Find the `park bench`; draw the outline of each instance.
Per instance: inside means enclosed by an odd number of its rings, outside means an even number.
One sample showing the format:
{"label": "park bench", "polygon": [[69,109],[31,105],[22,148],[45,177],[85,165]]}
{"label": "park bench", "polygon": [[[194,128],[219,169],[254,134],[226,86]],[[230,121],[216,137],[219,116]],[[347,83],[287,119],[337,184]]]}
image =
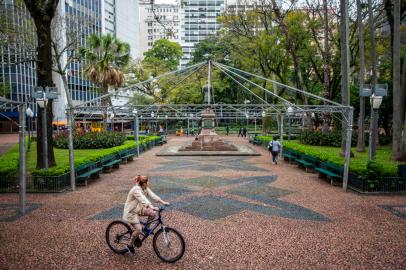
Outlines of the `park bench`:
{"label": "park bench", "polygon": [[319,160],[315,157],[307,155],[301,155],[300,158],[298,158],[295,160],[299,167],[305,168],[306,172],[310,172],[314,171],[315,167],[319,164]]}
{"label": "park bench", "polygon": [[87,162],[89,163],[82,164],[75,168],[76,176],[76,181],[78,184],[82,184],[87,185],[87,182],[89,178],[95,178],[99,177],[99,174],[102,169],[103,168],[98,167],[97,163],[93,162]]}
{"label": "park bench", "polygon": [[125,164],[126,163],[129,161],[132,161],[135,154],[133,153],[129,150],[124,150],[120,152],[119,153],[118,155],[121,160],[121,162]]}
{"label": "park bench", "polygon": [[100,164],[102,167],[104,172],[111,172],[113,168],[119,168],[119,165],[121,161],[121,159],[117,159],[115,155],[109,155],[104,157],[100,160]]}
{"label": "park bench", "polygon": [[298,152],[291,149],[284,149],[283,153],[282,154],[282,155],[284,159],[284,160],[289,162],[294,161],[300,157],[300,154]]}
{"label": "park bench", "polygon": [[343,167],[339,165],[329,162],[324,162],[320,164],[320,166],[315,168],[319,175],[319,178],[327,177],[330,181],[331,185],[338,184],[343,181],[342,180],[343,172]]}

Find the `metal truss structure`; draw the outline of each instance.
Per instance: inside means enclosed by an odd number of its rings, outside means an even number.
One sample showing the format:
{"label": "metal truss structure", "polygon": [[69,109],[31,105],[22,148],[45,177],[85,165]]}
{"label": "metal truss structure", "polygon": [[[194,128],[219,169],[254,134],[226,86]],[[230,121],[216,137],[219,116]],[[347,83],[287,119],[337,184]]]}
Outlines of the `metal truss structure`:
{"label": "metal truss structure", "polygon": [[[258,119],[268,116],[275,116],[280,117],[279,125],[280,135],[283,140],[283,131],[284,119],[308,117],[313,114],[326,114],[342,116],[340,120],[344,121],[346,129],[346,145],[343,181],[343,189],[347,190],[348,179],[351,141],[353,117],[353,108],[338,103],[297,88],[233,67],[209,60],[181,69],[163,74],[136,84],[116,90],[74,107],[70,110],[76,119],[89,120],[101,120],[108,115],[121,122],[134,120],[134,128],[138,138],[139,120],[167,120],[176,119],[199,120],[203,109],[211,107],[214,111],[218,119]],[[157,88],[162,80],[166,79],[166,83],[170,82],[173,89],[188,79],[196,72],[207,66],[208,73],[208,90],[209,95],[208,104],[161,104],[157,103],[146,105],[136,105],[132,103],[132,95],[146,92],[145,87],[154,84]],[[247,92],[260,103],[234,104],[215,103],[211,104],[210,96],[215,94],[211,87],[211,70],[212,66],[216,68]],[[316,100],[311,103],[318,105],[296,104],[291,97],[298,96],[303,96],[303,100]],[[260,89],[274,101],[269,103],[251,89]],[[126,100],[123,104],[110,106],[104,104],[111,104],[111,98]],[[264,81],[272,85],[272,91],[263,86]],[[291,96],[282,96],[277,93],[289,93]]]}

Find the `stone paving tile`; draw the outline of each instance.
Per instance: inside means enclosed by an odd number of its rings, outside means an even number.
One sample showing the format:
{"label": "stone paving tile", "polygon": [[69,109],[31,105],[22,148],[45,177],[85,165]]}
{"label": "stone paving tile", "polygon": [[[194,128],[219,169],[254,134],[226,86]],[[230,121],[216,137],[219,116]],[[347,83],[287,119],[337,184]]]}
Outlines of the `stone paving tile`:
{"label": "stone paving tile", "polygon": [[395,215],[405,220],[406,220],[406,205],[381,205],[379,206],[388,211],[394,215]]}
{"label": "stone paving tile", "polygon": [[229,185],[233,184],[240,183],[244,180],[240,179],[232,179],[228,180],[221,177],[213,176],[207,175],[209,176],[202,176],[194,178],[180,178],[176,180],[176,183],[189,185],[193,186],[197,186],[210,189]]}
{"label": "stone paving tile", "polygon": [[26,206],[26,210],[25,214],[21,214],[19,211],[19,205],[15,204],[0,204],[0,222],[4,221],[5,222],[13,222],[17,220],[25,215],[29,215],[31,211],[33,211],[41,207],[41,204],[35,203],[28,203]]}
{"label": "stone paving tile", "polygon": [[[262,156],[248,158],[239,162],[259,169],[255,170],[234,169],[230,166],[215,170],[205,171],[193,167],[174,170],[155,171],[172,160],[155,156],[164,147],[187,143],[187,138],[169,137],[168,144],[154,148],[144,153],[140,157],[109,174],[101,174],[100,179],[85,187],[80,187],[76,191],[62,194],[28,194],[28,203],[41,203],[41,207],[11,222],[0,222],[0,269],[191,269],[391,269],[406,269],[406,221],[381,207],[383,205],[398,207],[406,205],[406,196],[364,196],[351,192],[344,192],[338,187],[333,187],[313,174],[307,173],[293,165],[282,161],[277,165],[272,165],[266,149],[253,146]],[[174,264],[163,263],[154,253],[150,239],[132,256],[115,254],[106,246],[105,231],[111,219],[90,219],[97,214],[122,205],[126,197],[126,192],[133,186],[133,178],[138,174],[148,174],[176,186],[178,179],[190,179],[211,176],[229,180],[240,179],[237,184],[207,188],[186,184],[180,185],[193,191],[170,197],[173,210],[165,213],[165,223],[181,232],[186,241],[186,251],[184,257]],[[207,196],[221,197],[219,205],[231,206],[226,217],[214,219],[205,219],[174,208],[182,206],[181,201],[188,202]],[[283,194],[267,189],[270,198],[278,203],[287,205],[270,205],[259,200],[225,192],[244,184],[249,188],[260,182],[275,189],[291,192]],[[289,205],[295,205],[327,217],[331,221],[324,221],[281,216],[290,212]],[[18,202],[18,194],[0,194],[0,204],[14,204]],[[239,144],[247,144],[247,139],[230,136],[226,139]],[[210,162],[200,162],[213,166],[224,163],[214,159]],[[267,196],[257,189],[257,196]],[[292,213],[300,216],[301,212],[294,209]],[[115,211],[121,216],[120,207]],[[250,194],[246,189],[245,195]]]}
{"label": "stone paving tile", "polygon": [[252,164],[245,162],[248,158],[246,157],[226,157],[228,158],[220,157],[175,157],[171,158],[167,157],[164,159],[170,160],[157,168],[154,168],[153,172],[166,171],[188,170],[209,171],[231,170],[252,171],[262,171],[265,170]]}

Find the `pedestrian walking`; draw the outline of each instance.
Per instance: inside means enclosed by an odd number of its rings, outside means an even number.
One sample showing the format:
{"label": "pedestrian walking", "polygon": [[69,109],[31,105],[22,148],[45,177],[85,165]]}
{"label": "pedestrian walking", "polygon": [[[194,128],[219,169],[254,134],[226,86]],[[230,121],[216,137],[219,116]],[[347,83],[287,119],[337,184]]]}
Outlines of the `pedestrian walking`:
{"label": "pedestrian walking", "polygon": [[247,137],[247,130],[244,126],[243,131],[243,137]]}
{"label": "pedestrian walking", "polygon": [[240,127],[238,135],[239,138],[240,136],[243,137],[243,129]]}
{"label": "pedestrian walking", "polygon": [[275,136],[272,141],[269,142],[268,147],[268,151],[270,151],[272,155],[272,162],[273,164],[277,164],[277,157],[281,150],[282,146],[280,142],[279,142],[277,137]]}
{"label": "pedestrian walking", "polygon": [[226,126],[226,134],[228,137],[229,133],[229,126]]}

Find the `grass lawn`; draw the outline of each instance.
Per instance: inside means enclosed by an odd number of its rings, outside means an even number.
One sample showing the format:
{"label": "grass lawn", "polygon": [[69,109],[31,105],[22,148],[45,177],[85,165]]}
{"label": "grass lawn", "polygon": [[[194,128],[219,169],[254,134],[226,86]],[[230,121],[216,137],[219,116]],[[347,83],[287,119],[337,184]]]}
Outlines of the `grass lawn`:
{"label": "grass lawn", "polygon": [[[302,144],[297,140],[292,140],[290,141],[284,140],[283,143],[284,146],[303,153],[317,157],[321,160],[325,161],[329,161],[340,165],[344,164],[345,159],[339,155],[340,148],[336,147],[306,145]],[[385,175],[397,175],[398,167],[399,164],[406,164],[406,162],[399,162],[391,160],[391,153],[390,146],[382,146],[377,149],[376,156],[376,160],[382,167],[382,173]],[[354,157],[351,158],[350,163],[350,171],[361,175],[365,174],[366,170],[366,166],[368,161],[368,155],[367,151],[363,152],[357,152],[354,146],[352,150]],[[259,136],[258,138],[263,141],[267,141],[271,140],[271,137],[265,136]]]}

